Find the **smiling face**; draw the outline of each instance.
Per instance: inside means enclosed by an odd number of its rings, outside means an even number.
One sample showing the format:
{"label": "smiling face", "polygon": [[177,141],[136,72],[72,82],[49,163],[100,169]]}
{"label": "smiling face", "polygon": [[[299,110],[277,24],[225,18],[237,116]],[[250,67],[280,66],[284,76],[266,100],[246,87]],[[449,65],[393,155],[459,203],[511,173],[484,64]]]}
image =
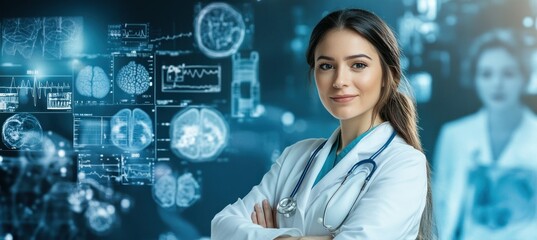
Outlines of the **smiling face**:
{"label": "smiling face", "polygon": [[315,80],[320,99],[326,109],[336,118],[342,121],[357,121],[369,124],[373,113],[373,108],[378,101],[380,96],[382,83],[382,70],[380,58],[374,46],[359,34],[352,30],[343,28],[328,31],[316,47],[314,55],[315,63],[314,68]]}
{"label": "smiling face", "polygon": [[478,95],[486,108],[490,110],[507,110],[519,104],[525,81],[517,62],[513,55],[503,48],[497,47],[488,49],[482,52],[477,62],[475,76],[476,80],[475,82]]}

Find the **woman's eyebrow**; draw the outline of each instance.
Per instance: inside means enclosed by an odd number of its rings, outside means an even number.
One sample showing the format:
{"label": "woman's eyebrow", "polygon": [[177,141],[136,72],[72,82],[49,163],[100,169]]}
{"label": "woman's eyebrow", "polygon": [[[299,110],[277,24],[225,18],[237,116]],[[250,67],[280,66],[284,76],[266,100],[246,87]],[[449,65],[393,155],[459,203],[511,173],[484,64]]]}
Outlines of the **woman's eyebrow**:
{"label": "woman's eyebrow", "polygon": [[[351,55],[344,58],[344,60],[346,60],[358,58],[367,58],[371,60],[372,60],[372,58],[365,54],[357,54],[355,55]],[[334,61],[334,58],[322,55],[316,59],[317,61],[321,59],[329,60],[330,61]]]}
{"label": "woman's eyebrow", "polygon": [[371,60],[372,60],[372,58],[365,54],[358,54],[354,55],[348,56],[343,59],[347,60],[357,58],[367,58]]}

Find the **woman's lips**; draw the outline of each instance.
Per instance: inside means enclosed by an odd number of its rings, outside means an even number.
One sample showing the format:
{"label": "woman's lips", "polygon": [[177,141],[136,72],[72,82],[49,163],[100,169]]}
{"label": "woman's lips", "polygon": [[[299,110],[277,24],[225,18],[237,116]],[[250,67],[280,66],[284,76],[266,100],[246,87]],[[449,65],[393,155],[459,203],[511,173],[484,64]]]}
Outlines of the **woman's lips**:
{"label": "woman's lips", "polygon": [[335,102],[340,103],[344,103],[352,101],[358,95],[336,95],[338,96],[329,97]]}

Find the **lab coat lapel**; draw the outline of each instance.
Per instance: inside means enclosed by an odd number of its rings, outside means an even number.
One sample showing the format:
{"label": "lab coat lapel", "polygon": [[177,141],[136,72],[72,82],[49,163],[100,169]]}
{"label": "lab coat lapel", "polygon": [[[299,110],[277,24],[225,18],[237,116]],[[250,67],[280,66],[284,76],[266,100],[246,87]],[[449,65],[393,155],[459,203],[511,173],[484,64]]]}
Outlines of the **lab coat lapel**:
{"label": "lab coat lapel", "polygon": [[[528,157],[532,158],[535,156],[524,156],[526,152],[521,152],[521,150],[526,148],[520,146],[526,146],[528,140],[526,137],[529,135],[525,132],[532,129],[531,122],[533,115],[526,107],[523,114],[523,118],[521,122],[517,127],[512,134],[508,143],[504,150],[500,154],[498,161],[498,165],[505,166],[520,166],[522,161],[520,160]],[[528,133],[531,134],[535,133]]]}
{"label": "lab coat lapel", "polygon": [[489,123],[486,112],[483,108],[479,113],[478,118],[479,123],[481,123],[477,125],[478,128],[475,134],[478,134],[477,139],[478,137],[477,145],[478,143],[478,149],[471,155],[473,159],[471,159],[473,165],[479,164],[480,165],[488,165],[492,164],[493,160],[492,155],[492,150],[490,145],[490,141],[489,128],[490,128]]}
{"label": "lab coat lapel", "polygon": [[309,202],[308,200],[312,191],[312,187],[315,180],[326,160],[332,146],[337,139],[340,130],[338,127],[332,134],[323,147],[319,152],[315,158],[308,172],[305,177],[303,184],[300,187],[297,193],[297,199],[298,211],[304,218],[306,210],[309,206],[306,204]]}

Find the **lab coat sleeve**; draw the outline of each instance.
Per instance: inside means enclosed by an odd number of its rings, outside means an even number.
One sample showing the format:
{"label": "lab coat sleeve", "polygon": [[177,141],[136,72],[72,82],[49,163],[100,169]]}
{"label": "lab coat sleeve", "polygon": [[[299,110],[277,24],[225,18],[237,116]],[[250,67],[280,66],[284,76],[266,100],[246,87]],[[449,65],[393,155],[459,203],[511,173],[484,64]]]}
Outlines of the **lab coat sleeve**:
{"label": "lab coat sleeve", "polygon": [[218,240],[245,239],[243,240],[273,239],[279,236],[287,235],[290,236],[301,236],[302,232],[296,228],[264,228],[252,222],[251,215],[254,209],[254,204],[263,202],[262,200],[267,199],[273,207],[275,206],[274,199],[278,177],[280,173],[282,164],[289,153],[290,148],[286,148],[278,160],[274,163],[269,171],[264,176],[259,184],[253,187],[251,191],[243,198],[238,200],[234,203],[225,207],[222,211],[216,214],[211,223],[211,239]]}
{"label": "lab coat sleeve", "polygon": [[376,179],[372,179],[371,184],[369,188],[351,212],[348,218],[341,227],[341,231],[335,236],[334,240],[367,239],[387,239],[391,240],[410,239],[415,240],[417,236],[422,215],[426,203],[427,181],[426,159],[422,153],[416,150],[409,153],[401,153],[386,160],[385,166],[378,169],[379,173]]}

